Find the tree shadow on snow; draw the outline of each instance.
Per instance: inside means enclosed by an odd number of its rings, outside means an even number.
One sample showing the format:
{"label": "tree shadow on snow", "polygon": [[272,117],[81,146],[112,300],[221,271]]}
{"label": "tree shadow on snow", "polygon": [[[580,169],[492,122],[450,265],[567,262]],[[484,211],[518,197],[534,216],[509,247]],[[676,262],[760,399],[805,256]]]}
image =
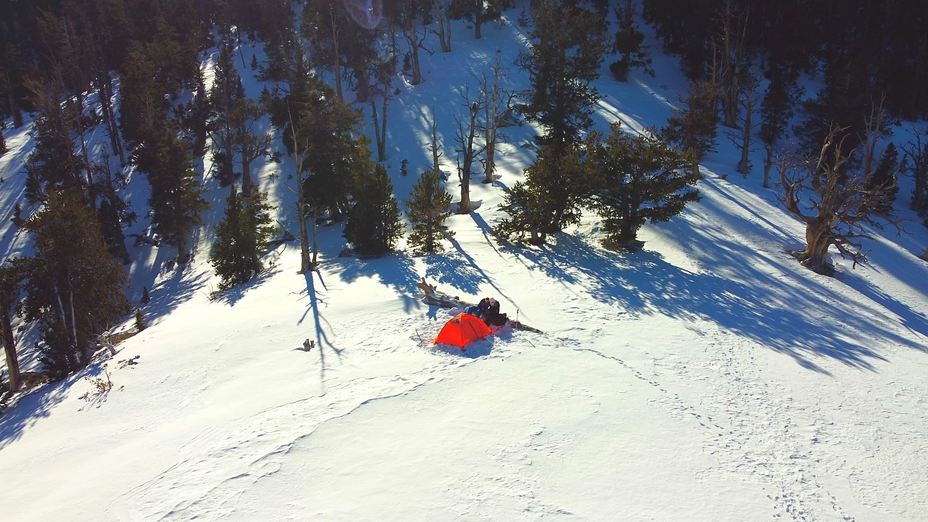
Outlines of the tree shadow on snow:
{"label": "tree shadow on snow", "polygon": [[[857,332],[865,331],[883,342],[924,350],[923,346],[881,325],[885,319],[878,310],[847,304],[846,298],[808,278],[798,278],[788,272],[777,278],[757,268],[763,265],[777,265],[774,261],[740,243],[725,239],[724,231],[718,229],[719,234],[696,242],[713,245],[711,255],[701,254],[700,261],[719,271],[712,273],[694,273],[666,262],[659,254],[647,250],[621,255],[599,249],[571,234],[560,234],[556,246],[537,249],[506,248],[514,255],[523,257],[546,272],[549,276],[582,285],[596,300],[638,313],[659,313],[678,318],[709,321],[735,334],[792,357],[803,367],[827,374],[813,359],[817,357],[832,358],[854,367],[873,370],[871,360],[886,360],[872,348],[861,343]],[[687,236],[706,235],[702,229],[687,230]]]}
{"label": "tree shadow on snow", "polygon": [[84,375],[81,373],[81,377],[73,376],[61,381],[42,385],[18,399],[13,405],[0,412],[0,451],[20,438],[26,430],[37,423],[41,419],[49,416],[52,408],[64,399],[70,386]]}
{"label": "tree shadow on snow", "polygon": [[318,277],[323,288],[326,287],[320,271],[310,271],[304,274],[308,304],[307,309],[297,323],[301,325],[308,315],[312,314],[315,337],[315,348],[320,358],[320,383],[324,384],[326,368],[326,353],[329,349],[341,360],[343,349],[337,347],[330,337],[330,333],[334,339],[331,325],[320,312],[320,300],[324,306],[325,302],[318,297],[315,281],[315,277]]}
{"label": "tree shadow on snow", "polygon": [[341,280],[349,283],[361,278],[376,278],[380,283],[393,289],[402,301],[406,313],[421,306],[421,302],[418,298],[418,284],[421,278],[415,269],[414,261],[403,253],[393,253],[382,257],[367,259],[360,259],[353,257],[336,257],[324,261],[325,266],[331,271],[336,272]]}

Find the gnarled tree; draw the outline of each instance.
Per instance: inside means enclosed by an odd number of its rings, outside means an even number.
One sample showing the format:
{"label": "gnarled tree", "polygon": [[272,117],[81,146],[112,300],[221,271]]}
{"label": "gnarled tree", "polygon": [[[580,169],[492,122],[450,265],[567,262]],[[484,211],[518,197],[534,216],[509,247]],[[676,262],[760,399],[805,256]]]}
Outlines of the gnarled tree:
{"label": "gnarled tree", "polygon": [[[866,173],[853,173],[850,164],[856,150],[846,148],[847,128],[832,126],[816,158],[803,160],[784,155],[779,162],[779,175],[784,194],[784,202],[787,209],[806,224],[806,249],[792,253],[805,266],[818,273],[828,275],[835,271],[828,259],[829,248],[833,245],[842,256],[853,261],[854,265],[865,260],[859,239],[869,238],[864,225],[881,226],[872,211],[875,202],[884,197],[880,189],[869,190],[865,181],[870,176]],[[805,205],[801,203],[803,196],[808,196],[809,204]]]}

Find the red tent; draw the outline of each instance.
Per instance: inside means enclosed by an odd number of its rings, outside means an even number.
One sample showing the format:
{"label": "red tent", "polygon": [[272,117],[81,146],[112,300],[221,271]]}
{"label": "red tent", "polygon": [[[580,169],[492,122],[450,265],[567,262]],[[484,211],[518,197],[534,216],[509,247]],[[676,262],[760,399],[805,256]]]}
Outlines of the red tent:
{"label": "red tent", "polygon": [[474,341],[480,340],[490,335],[491,331],[489,327],[479,318],[473,315],[462,313],[447,322],[433,342],[436,344],[442,343],[459,347],[463,350],[465,346]]}

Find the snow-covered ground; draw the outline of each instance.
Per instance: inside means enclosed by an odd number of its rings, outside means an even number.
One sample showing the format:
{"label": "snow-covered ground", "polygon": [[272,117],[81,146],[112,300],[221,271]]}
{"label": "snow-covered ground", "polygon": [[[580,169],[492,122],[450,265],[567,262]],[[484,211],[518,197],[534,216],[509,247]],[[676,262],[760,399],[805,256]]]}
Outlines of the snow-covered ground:
{"label": "snow-covered ground", "polygon": [[[339,226],[322,229],[322,269],[311,276],[298,275],[299,255],[293,243],[268,255],[268,275],[213,302],[208,297],[216,282],[206,261],[210,229],[221,216],[223,191],[207,180],[213,202],[194,263],[183,272],[161,270],[169,249],[134,248],[132,298],[137,299],[143,285],[153,288],[147,312],[154,326],[119,345],[119,354],[105,362],[115,388],[94,400],[82,399],[102,365],[34,391],[0,417],[0,510],[5,520],[279,519],[440,519],[757,520],[928,520],[928,264],[916,257],[928,244],[925,228],[910,222],[900,236],[890,229],[867,244],[872,264],[854,269],[840,261],[837,278],[820,277],[802,268],[784,250],[800,245],[803,226],[783,211],[773,191],[761,189],[759,167],[746,179],[734,173],[735,155],[720,136],[720,152],[707,158],[701,198],[673,222],[643,228],[644,251],[621,255],[600,248],[594,215],[541,249],[501,245],[490,233],[503,192],[532,160],[531,128],[509,128],[499,152],[500,181],[471,187],[478,210],[448,219],[455,234],[443,255],[415,259],[402,252],[375,261],[337,257],[343,245]],[[388,167],[401,200],[430,159],[425,114],[434,108],[443,134],[446,170],[452,171],[456,96],[463,84],[472,88],[499,50],[510,88],[525,88],[526,75],[511,63],[526,41],[514,10],[511,23],[485,25],[483,41],[474,41],[465,26],[456,27],[453,54],[422,55],[424,84],[404,87],[391,107]],[[496,296],[508,314],[546,331],[544,335],[507,331],[460,352],[430,345],[449,313],[420,303],[415,284],[423,276],[464,297]],[[657,57],[657,78],[637,74],[627,85],[611,81],[604,63],[597,128],[618,120],[637,130],[662,125],[685,84],[672,59]],[[23,130],[5,131],[12,151],[0,159],[0,207],[6,217],[22,191],[20,166],[32,144]],[[294,228],[287,174],[293,162],[259,165],[261,183],[281,206],[281,222]],[[1,226],[3,253],[23,251],[27,243],[5,221]],[[140,175],[129,188],[143,195],[146,184]],[[400,160],[409,159],[409,177],[399,176]],[[248,93],[255,96],[262,86],[249,78]],[[316,342],[309,353],[300,348],[306,338]]]}

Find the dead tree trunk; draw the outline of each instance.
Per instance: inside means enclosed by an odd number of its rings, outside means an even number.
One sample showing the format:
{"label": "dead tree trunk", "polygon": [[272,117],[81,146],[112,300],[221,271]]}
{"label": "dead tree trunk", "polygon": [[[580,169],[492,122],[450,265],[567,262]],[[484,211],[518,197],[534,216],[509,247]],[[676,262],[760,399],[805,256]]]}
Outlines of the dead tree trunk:
{"label": "dead tree trunk", "polygon": [[480,112],[481,106],[480,101],[471,101],[465,92],[464,97],[468,112],[468,118],[466,122],[459,119],[456,136],[459,147],[458,173],[461,189],[461,198],[458,213],[465,214],[470,212],[470,179],[474,158],[479,152],[474,151],[474,143],[477,127],[477,117]]}
{"label": "dead tree trunk", "polygon": [[765,144],[765,152],[763,168],[763,188],[769,188],[769,184],[770,172],[773,164],[773,160],[774,150],[772,145]]}
{"label": "dead tree trunk", "polygon": [[427,30],[423,26],[423,33],[420,37],[414,25],[408,29],[404,29],[403,33],[410,49],[410,65],[412,74],[411,85],[418,85],[422,81],[419,55],[419,51],[427,34]]}
{"label": "dead tree trunk", "polygon": [[385,151],[387,123],[388,94],[384,93],[382,99],[382,117],[379,117],[374,97],[369,98],[371,106],[378,162],[382,162],[386,160]]}
{"label": "dead tree trunk", "polygon": [[440,41],[440,46],[443,53],[448,53],[452,51],[451,40],[451,25],[446,10],[439,1],[436,1],[434,6],[439,29],[436,33]]}
{"label": "dead tree trunk", "polygon": [[482,35],[481,32],[483,8],[483,0],[473,0],[474,12],[473,10],[474,21],[475,39],[481,39]]}
{"label": "dead tree trunk", "polygon": [[493,83],[491,88],[485,75],[483,79],[482,92],[482,102],[484,110],[484,139],[485,145],[484,168],[484,178],[483,183],[492,183],[495,170],[495,150],[497,139],[497,132],[502,114],[500,107],[500,90],[499,86],[500,74],[500,61],[498,57],[494,66]]}
{"label": "dead tree trunk", "polygon": [[440,150],[440,145],[437,130],[435,111],[433,106],[431,113],[430,129],[431,131],[431,140],[430,149],[433,161],[433,171],[440,176],[440,169],[439,160],[442,154]]}
{"label": "dead tree trunk", "polygon": [[299,229],[301,260],[300,274],[307,273],[315,264],[315,251],[312,263],[309,256],[306,220],[306,209],[304,188],[303,167],[303,155],[301,147],[301,139],[292,116],[288,94],[286,101],[289,123],[290,125],[296,171],[294,178],[296,182],[297,218],[299,225]]}

